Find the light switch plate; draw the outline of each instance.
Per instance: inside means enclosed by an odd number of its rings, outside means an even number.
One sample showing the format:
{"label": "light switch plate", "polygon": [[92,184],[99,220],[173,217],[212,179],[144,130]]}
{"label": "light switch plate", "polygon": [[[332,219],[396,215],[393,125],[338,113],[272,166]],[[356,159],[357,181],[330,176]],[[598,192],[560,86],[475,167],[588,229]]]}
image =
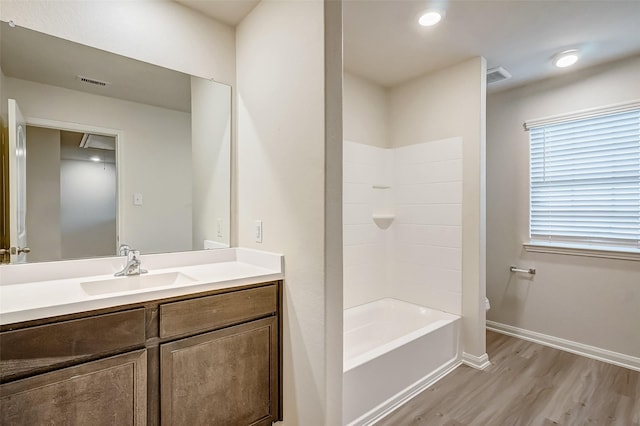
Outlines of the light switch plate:
{"label": "light switch plate", "polygon": [[134,193],[134,197],[133,195],[134,200],[133,201],[135,206],[142,206],[143,204],[143,197],[141,193]]}

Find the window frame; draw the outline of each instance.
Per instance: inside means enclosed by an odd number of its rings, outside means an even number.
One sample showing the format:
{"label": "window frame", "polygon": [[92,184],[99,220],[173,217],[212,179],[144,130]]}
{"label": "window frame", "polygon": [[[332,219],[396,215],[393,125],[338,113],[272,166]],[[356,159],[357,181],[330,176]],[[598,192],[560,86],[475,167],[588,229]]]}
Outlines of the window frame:
{"label": "window frame", "polygon": [[[571,241],[571,237],[565,240],[559,239],[531,239],[531,198],[532,194],[531,167],[532,156],[531,151],[531,139],[528,134],[527,140],[529,144],[528,159],[529,170],[528,191],[528,242],[523,243],[524,249],[529,252],[560,254],[628,260],[640,261],[640,240],[637,247],[627,246],[607,245],[603,243],[580,241]],[[640,100],[634,100],[628,102],[583,110],[526,121],[523,126],[527,132],[532,128],[545,126],[617,113],[640,110]]]}

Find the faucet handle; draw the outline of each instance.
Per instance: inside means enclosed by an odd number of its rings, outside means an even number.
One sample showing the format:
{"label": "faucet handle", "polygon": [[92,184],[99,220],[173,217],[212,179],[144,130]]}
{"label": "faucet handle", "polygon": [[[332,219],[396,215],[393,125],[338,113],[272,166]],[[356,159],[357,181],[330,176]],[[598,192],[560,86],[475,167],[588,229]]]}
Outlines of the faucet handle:
{"label": "faucet handle", "polygon": [[140,250],[130,249],[127,252],[127,256],[129,261],[130,261],[134,260],[139,261],[140,254]]}
{"label": "faucet handle", "polygon": [[129,252],[130,252],[131,248],[128,244],[121,244],[118,251],[120,256],[128,256]]}

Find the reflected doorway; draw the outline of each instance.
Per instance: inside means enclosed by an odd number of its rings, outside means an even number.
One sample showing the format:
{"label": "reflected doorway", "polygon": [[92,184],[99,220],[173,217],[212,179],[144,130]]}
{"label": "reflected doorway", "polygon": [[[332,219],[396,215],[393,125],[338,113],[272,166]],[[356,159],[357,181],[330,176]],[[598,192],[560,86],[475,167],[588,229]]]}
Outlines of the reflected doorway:
{"label": "reflected doorway", "polygon": [[117,198],[116,137],[27,125],[26,191],[27,197],[26,225],[29,232],[29,241],[31,252],[28,257],[30,262],[47,261],[117,255]]}

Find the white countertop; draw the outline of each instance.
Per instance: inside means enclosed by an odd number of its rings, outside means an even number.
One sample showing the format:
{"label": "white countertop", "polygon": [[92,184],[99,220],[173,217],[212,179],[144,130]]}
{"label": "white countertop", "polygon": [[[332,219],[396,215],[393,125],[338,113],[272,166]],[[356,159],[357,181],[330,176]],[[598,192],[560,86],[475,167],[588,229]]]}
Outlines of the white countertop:
{"label": "white countertop", "polygon": [[[150,271],[143,276],[151,278],[155,275],[178,272],[189,278],[188,282],[131,290],[116,291],[93,295],[84,290],[83,283],[114,279],[113,273],[121,269],[126,261],[125,257],[119,257],[43,263],[0,266],[0,324],[7,324],[158,299],[282,279],[284,275],[282,255],[240,248],[225,249],[141,256],[142,267]],[[121,277],[116,280],[126,280],[130,277]]]}

